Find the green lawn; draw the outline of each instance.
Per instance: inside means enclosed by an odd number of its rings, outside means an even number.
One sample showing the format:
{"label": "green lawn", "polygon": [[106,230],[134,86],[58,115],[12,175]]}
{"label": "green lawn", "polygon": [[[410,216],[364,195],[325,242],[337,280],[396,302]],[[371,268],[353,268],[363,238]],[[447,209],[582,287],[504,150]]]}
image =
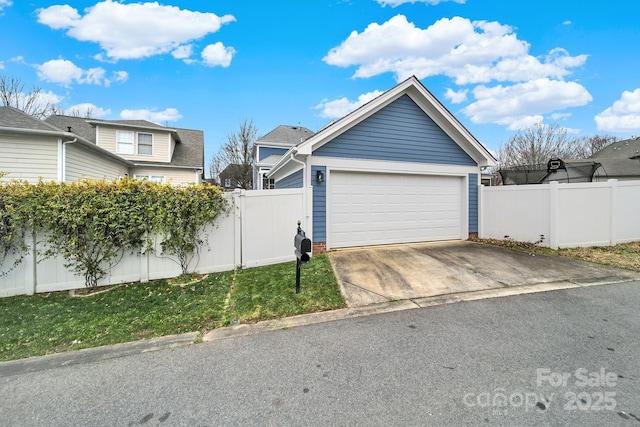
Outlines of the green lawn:
{"label": "green lawn", "polygon": [[172,285],[166,280],[120,285],[105,292],[81,297],[73,297],[67,292],[0,298],[0,361],[9,360],[187,332],[204,331],[234,323],[246,323],[344,307],[344,303],[327,255],[318,255],[302,267],[301,294],[295,294],[295,262],[214,274],[199,282],[184,286]]}

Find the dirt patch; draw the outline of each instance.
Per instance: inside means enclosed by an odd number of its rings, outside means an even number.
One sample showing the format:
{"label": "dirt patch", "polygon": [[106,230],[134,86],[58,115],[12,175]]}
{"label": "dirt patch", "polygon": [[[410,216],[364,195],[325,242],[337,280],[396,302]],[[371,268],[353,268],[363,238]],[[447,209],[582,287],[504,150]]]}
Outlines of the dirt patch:
{"label": "dirt patch", "polygon": [[481,239],[473,239],[474,241],[529,252],[555,256],[559,256],[621,268],[640,272],[640,242],[635,242],[620,244],[613,246],[606,246],[567,248],[555,250],[539,246],[534,243],[509,240]]}

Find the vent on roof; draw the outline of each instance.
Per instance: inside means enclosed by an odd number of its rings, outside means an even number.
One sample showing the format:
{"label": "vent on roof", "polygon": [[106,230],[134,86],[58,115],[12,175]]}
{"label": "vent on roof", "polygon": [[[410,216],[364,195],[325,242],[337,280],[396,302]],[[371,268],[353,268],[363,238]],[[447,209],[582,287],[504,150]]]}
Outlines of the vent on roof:
{"label": "vent on roof", "polygon": [[71,132],[72,127],[71,126],[67,126],[67,130],[70,134]]}

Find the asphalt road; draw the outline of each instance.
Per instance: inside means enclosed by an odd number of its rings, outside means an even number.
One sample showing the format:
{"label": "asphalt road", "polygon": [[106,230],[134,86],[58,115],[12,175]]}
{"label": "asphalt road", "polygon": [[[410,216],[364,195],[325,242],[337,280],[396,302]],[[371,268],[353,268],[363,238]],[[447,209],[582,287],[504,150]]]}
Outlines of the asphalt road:
{"label": "asphalt road", "polygon": [[41,370],[22,372],[0,368],[0,426],[154,426],[267,425],[271,426],[340,425],[390,426],[525,425],[583,426],[640,425],[640,282],[624,283],[458,303],[330,322],[194,345],[56,367],[43,363]]}

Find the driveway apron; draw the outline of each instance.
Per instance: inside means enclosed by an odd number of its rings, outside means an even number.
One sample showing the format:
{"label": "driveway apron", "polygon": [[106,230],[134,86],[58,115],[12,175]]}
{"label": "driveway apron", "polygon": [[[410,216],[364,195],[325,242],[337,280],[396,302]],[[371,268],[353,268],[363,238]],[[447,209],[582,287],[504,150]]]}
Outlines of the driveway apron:
{"label": "driveway apron", "polygon": [[640,273],[561,257],[539,255],[468,241],[437,242],[378,246],[362,248],[352,248],[332,251],[328,254],[345,299],[350,307],[355,307],[395,300],[413,299],[443,295],[519,286],[565,282],[581,285],[600,283],[612,283],[640,278]]}

